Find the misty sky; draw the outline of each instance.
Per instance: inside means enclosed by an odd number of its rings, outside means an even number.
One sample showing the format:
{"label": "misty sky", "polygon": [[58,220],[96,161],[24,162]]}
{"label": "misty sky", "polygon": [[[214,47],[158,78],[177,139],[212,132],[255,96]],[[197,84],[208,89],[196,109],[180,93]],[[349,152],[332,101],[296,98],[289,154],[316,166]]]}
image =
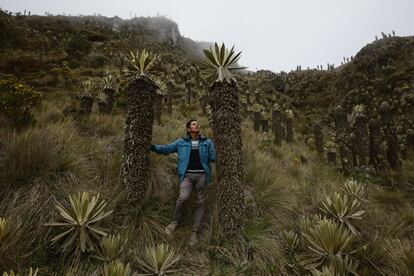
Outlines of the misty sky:
{"label": "misty sky", "polygon": [[325,68],[327,62],[338,65],[344,56],[349,57],[356,54],[362,47],[373,41],[376,35],[381,36],[381,31],[389,34],[393,30],[400,36],[414,35],[414,0],[272,0],[239,1],[235,0],[211,0],[207,1],[195,0],[119,0],[115,1],[103,0],[0,0],[0,8],[15,12],[27,10],[34,14],[43,14],[47,12],[54,14],[88,15],[99,14],[111,17],[115,15],[127,19],[133,16],[149,16],[164,15],[178,23],[181,34],[195,40],[224,42],[230,46],[234,44],[236,49],[243,51],[240,62],[251,70],[264,69],[289,71],[299,65],[303,68],[321,65]]}

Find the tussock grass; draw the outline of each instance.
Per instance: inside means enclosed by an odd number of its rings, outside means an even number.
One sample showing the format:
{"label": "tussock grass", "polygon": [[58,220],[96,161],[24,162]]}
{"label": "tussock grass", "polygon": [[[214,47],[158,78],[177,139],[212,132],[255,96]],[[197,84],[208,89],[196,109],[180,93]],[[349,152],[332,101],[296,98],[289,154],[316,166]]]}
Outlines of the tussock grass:
{"label": "tussock grass", "polygon": [[79,130],[84,134],[92,136],[104,137],[108,136],[123,135],[124,121],[123,117],[120,115],[96,114],[92,114],[90,117],[80,118],[78,125]]}
{"label": "tussock grass", "polygon": [[38,184],[28,188],[23,188],[5,193],[2,197],[0,203],[0,212],[4,218],[8,218],[10,225],[10,231],[9,235],[3,238],[0,243],[0,269],[4,270],[9,269],[13,269],[16,271],[24,267],[30,267],[30,264],[35,262],[40,265],[44,264],[48,262],[47,247],[49,231],[43,224],[54,217],[53,213],[48,211],[53,208],[54,200],[47,186]]}
{"label": "tussock grass", "polygon": [[36,179],[42,179],[46,182],[48,178],[58,177],[69,175],[75,178],[86,174],[88,166],[86,162],[86,154],[76,147],[76,131],[71,121],[65,121],[48,125],[44,128],[34,127],[19,133],[2,130],[0,135],[1,141],[3,158],[0,164],[0,179],[3,187],[20,186],[32,182]]}
{"label": "tussock grass", "polygon": [[[129,242],[128,250],[132,251],[122,262],[130,263],[132,272],[140,266],[136,258],[144,258],[145,248],[162,243],[167,244],[182,255],[178,267],[183,275],[287,275],[287,257],[283,252],[283,243],[280,239],[280,233],[284,230],[297,229],[300,216],[320,213],[319,207],[322,198],[340,190],[345,180],[335,168],[324,161],[299,141],[278,147],[254,132],[250,122],[243,122],[244,183],[247,204],[244,239],[237,244],[224,242],[219,228],[214,181],[207,191],[207,207],[199,246],[190,249],[187,244],[191,231],[195,205],[190,201],[183,223],[172,237],[165,236],[165,227],[170,221],[178,194],[179,186],[175,168],[177,158],[175,154],[167,156],[150,154],[149,188],[143,209],[137,217],[128,220],[122,215],[128,207],[123,204],[125,196],[119,179],[123,149],[123,115],[102,115],[94,113],[91,117],[76,122],[63,118],[57,98],[53,96],[51,102],[46,102],[35,126],[18,133],[5,129],[1,130],[0,165],[1,192],[0,211],[3,217],[12,218],[21,223],[21,228],[12,242],[0,244],[0,263],[4,269],[35,266],[46,272],[53,272],[59,275],[87,275],[99,270],[103,266],[90,256],[82,256],[82,259],[60,258],[55,247],[51,246],[50,240],[54,233],[42,224],[56,220],[57,214],[54,210],[55,200],[64,200],[68,195],[84,191],[99,195],[108,202],[108,208],[114,210],[114,214],[108,218],[111,233],[121,233]],[[405,192],[386,191],[368,180],[364,181],[366,202],[361,205],[367,212],[357,226],[363,238],[371,243],[359,256],[363,275],[408,275],[412,258],[414,217],[412,209],[413,198]],[[175,109],[172,116],[163,115],[162,124],[154,126],[153,143],[163,144],[172,142],[185,134],[184,125],[188,119],[195,118],[201,123],[203,134],[212,139],[207,118],[203,117],[198,109],[188,109],[186,115]],[[307,163],[301,162],[301,156],[307,158]]]}

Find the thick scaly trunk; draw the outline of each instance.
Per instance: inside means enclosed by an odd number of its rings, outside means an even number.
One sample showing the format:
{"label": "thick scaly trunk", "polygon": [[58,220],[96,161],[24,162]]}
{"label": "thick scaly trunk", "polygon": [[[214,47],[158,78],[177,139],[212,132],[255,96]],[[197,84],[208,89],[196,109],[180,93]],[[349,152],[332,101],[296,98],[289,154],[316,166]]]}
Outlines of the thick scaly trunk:
{"label": "thick scaly trunk", "polygon": [[402,167],[399,158],[399,148],[398,139],[394,122],[392,117],[391,106],[387,102],[383,102],[380,107],[380,111],[382,123],[384,131],[387,144],[387,158],[391,168],[394,170],[398,170]]}
{"label": "thick scaly trunk", "polygon": [[272,126],[274,134],[274,143],[279,146],[281,146],[283,138],[283,134],[282,117],[280,110],[274,110],[272,113]]}
{"label": "thick scaly trunk", "polygon": [[282,130],[281,134],[282,140],[283,140],[287,141],[286,134],[286,118],[285,114],[281,113]]}
{"label": "thick scaly trunk", "polygon": [[106,102],[106,106],[105,113],[111,113],[113,108],[115,96],[115,90],[111,88],[105,88],[103,91],[107,98]]}
{"label": "thick scaly trunk", "polygon": [[81,97],[80,100],[80,114],[85,115],[90,115],[92,111],[93,103],[93,98],[91,97]]}
{"label": "thick scaly trunk", "polygon": [[342,163],[343,173],[347,176],[353,173],[354,171],[353,155],[350,146],[349,133],[349,129],[346,114],[342,107],[338,106],[334,112],[335,127],[336,135],[336,140],[338,145],[341,162]]}
{"label": "thick scaly trunk", "polygon": [[140,77],[128,83],[126,90],[127,94],[126,118],[125,122],[124,153],[122,161],[122,181],[125,188],[125,192],[127,200],[126,204],[131,205],[130,212],[138,211],[144,201],[148,184],[149,158],[149,149],[151,144],[154,119],[154,112],[153,108],[157,89],[156,85],[146,77]]}
{"label": "thick scaly trunk", "polygon": [[337,163],[336,158],[337,160],[337,153],[333,151],[328,151],[327,153],[327,157],[328,163],[330,163],[334,165],[338,164]]}
{"label": "thick scaly trunk", "polygon": [[267,132],[269,131],[269,127],[267,119],[262,119],[261,122],[261,128],[262,132]]}
{"label": "thick scaly trunk", "polygon": [[105,102],[98,102],[98,108],[99,114],[103,114],[107,113],[107,103]]}
{"label": "thick scaly trunk", "polygon": [[287,117],[286,120],[286,142],[289,143],[293,142],[294,133],[293,132],[293,119],[289,117]]}
{"label": "thick scaly trunk", "polygon": [[362,114],[359,114],[355,119],[355,146],[358,159],[358,166],[361,167],[366,167],[368,163],[369,153],[369,145],[368,128],[366,116]]}
{"label": "thick scaly trunk", "polygon": [[239,103],[237,87],[235,83],[230,83],[216,83],[210,88],[209,99],[212,112],[212,118],[214,123],[212,128],[214,135],[216,147],[217,157],[216,165],[217,169],[217,196],[219,212],[219,222],[224,235],[228,239],[238,238],[242,233],[243,229],[242,225],[245,208],[244,195],[242,182],[243,170],[243,160],[241,130],[241,120]]}

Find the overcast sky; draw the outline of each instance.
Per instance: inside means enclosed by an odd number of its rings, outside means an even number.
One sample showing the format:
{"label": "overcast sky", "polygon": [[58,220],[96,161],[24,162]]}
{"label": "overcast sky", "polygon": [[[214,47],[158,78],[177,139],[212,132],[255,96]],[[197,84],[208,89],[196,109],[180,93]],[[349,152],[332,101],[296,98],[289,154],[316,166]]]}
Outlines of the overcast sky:
{"label": "overcast sky", "polygon": [[146,0],[113,0],[0,0],[0,8],[15,12],[27,10],[34,14],[43,14],[47,12],[54,14],[88,15],[99,14],[111,17],[116,15],[126,19],[132,16],[149,16],[164,15],[178,23],[181,34],[195,40],[224,42],[230,46],[234,44],[236,49],[243,52],[240,62],[251,70],[268,69],[275,71],[295,69],[298,64],[304,68],[319,65],[326,67],[326,63],[340,64],[343,57],[354,55],[364,46],[373,41],[376,35],[381,36],[381,32],[390,33],[394,30],[398,36],[414,36],[414,0],[256,0],[250,1],[238,0]]}

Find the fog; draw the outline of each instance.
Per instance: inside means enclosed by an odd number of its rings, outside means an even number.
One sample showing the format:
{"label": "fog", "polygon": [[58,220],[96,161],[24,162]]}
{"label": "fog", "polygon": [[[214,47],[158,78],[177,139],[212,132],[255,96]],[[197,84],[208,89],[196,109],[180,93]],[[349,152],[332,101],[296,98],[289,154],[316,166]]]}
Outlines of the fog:
{"label": "fog", "polygon": [[27,10],[34,14],[42,15],[48,12],[53,14],[88,15],[99,14],[110,17],[117,15],[125,19],[137,16],[152,16],[163,15],[177,22],[182,35],[198,41],[224,42],[230,46],[234,44],[236,49],[243,52],[240,62],[251,70],[264,69],[289,71],[299,65],[303,68],[321,65],[325,68],[327,63],[338,65],[344,57],[354,55],[364,46],[374,40],[375,36],[381,37],[381,32],[390,33],[394,30],[397,36],[408,36],[414,34],[414,0],[365,0],[361,1],[353,0],[344,1],[334,0],[300,0],[278,1],[274,0],[240,1],[232,0],[222,1],[212,0],[208,1],[188,0],[153,0],[149,1],[135,0],[120,0],[116,1],[100,0],[75,0],[69,1],[47,0],[0,0],[0,8],[15,12]]}

